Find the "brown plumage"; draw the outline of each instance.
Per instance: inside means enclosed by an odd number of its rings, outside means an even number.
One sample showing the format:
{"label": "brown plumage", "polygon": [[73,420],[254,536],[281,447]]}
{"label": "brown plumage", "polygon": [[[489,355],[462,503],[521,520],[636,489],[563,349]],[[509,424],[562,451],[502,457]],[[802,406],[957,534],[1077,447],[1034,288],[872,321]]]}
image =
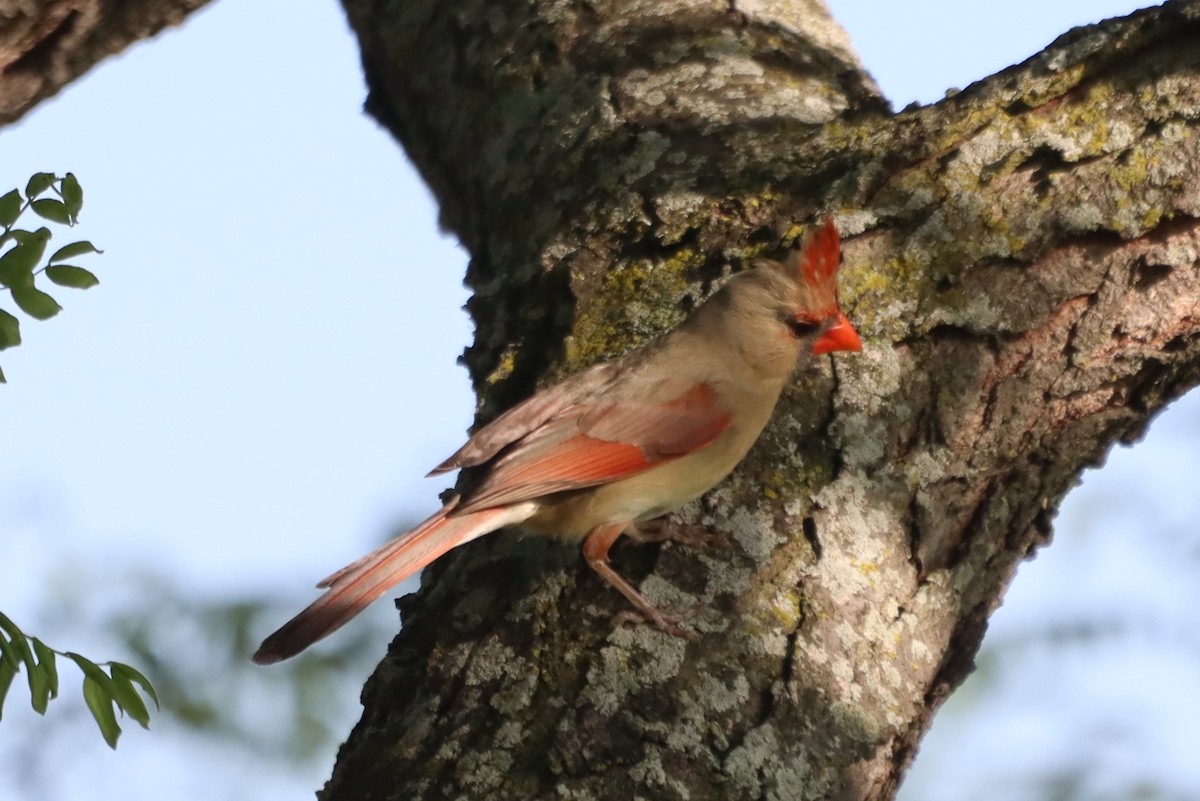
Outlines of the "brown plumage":
{"label": "brown plumage", "polygon": [[453,548],[510,524],[558,537],[584,541],[585,558],[652,623],[678,633],[676,625],[614,571],[606,559],[611,543],[638,524],[678,508],[714,486],[738,464],[762,431],[794,367],[813,355],[862,348],[856,331],[838,308],[836,278],[841,252],[836,228],[828,218],[785,263],[766,261],[735,276],[675,330],[636,351],[584,371],[527,399],[475,433],[460,450],[432,471],[431,475],[466,467],[481,472],[472,488],[415,528],[320,582],[326,593],[264,641],[252,659],[264,665],[290,657],[344,624],[387,590]]}

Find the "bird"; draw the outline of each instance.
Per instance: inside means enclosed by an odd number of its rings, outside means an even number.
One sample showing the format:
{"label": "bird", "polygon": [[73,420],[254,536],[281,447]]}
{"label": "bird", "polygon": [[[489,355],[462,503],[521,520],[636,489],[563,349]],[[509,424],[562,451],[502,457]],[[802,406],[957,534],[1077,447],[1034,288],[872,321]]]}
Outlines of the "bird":
{"label": "bird", "polygon": [[840,238],[832,217],[825,217],[782,262],[759,258],[751,268],[735,273],[679,326],[635,351],[593,366],[532,395],[475,432],[459,450],[431,471],[430,476],[467,469],[466,487],[418,526],[319,582],[324,594],[263,641],[251,660],[267,665],[292,657],[346,623],[391,588],[452,549],[499,529],[514,526],[581,544],[585,561],[630,602],[640,617],[666,631],[680,633],[676,621],[658,609],[611,566],[607,555],[622,533],[637,538],[640,528],[703,494],[727,476],[745,456],[766,425],[793,370],[823,354],[862,350],[860,337],[839,306],[837,274],[841,260]]}

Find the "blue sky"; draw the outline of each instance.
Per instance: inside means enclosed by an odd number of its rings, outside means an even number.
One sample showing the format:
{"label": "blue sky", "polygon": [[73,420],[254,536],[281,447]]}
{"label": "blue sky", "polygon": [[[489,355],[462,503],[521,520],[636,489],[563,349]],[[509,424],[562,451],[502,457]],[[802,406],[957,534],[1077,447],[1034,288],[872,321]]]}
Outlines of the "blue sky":
{"label": "blue sky", "polygon": [[[78,233],[107,251],[85,262],[102,280],[97,289],[56,292],[65,312],[47,323],[23,322],[24,345],[0,354],[9,383],[0,389],[5,457],[0,464],[0,532],[9,557],[0,564],[0,608],[18,618],[32,614],[48,575],[67,560],[94,565],[152,563],[189,588],[220,595],[246,588],[297,593],[382,538],[396,522],[429,513],[446,481],[420,478],[458,445],[472,417],[473,400],[465,373],[454,361],[472,336],[461,281],[467,256],[438,231],[432,200],[392,141],[360,111],[364,94],[355,47],[338,6],[330,2],[294,4],[282,29],[277,3],[220,0],[181,27],[104,64],[18,125],[0,131],[0,193],[40,170],[76,172],[87,196]],[[898,109],[914,99],[925,103],[1031,55],[1070,27],[1138,8],[1137,2],[871,3],[831,2],[864,61]],[[1167,434],[1125,454],[1136,477],[1093,481],[1104,496],[1148,497],[1152,510],[1114,514],[1148,540],[1192,517],[1187,476],[1195,473],[1196,412],[1164,417]],[[1060,571],[1020,578],[992,636],[1038,626],[1035,612],[1007,614],[1024,582],[1034,596],[1028,609],[1106,599],[1129,584],[1126,568],[1144,564],[1112,545],[1085,548],[1065,569],[1091,564],[1102,590],[1063,591]],[[160,764],[156,748],[202,747],[155,733],[128,733],[118,753],[89,759],[57,798],[97,787],[87,765]],[[318,781],[328,766],[315,766],[312,775],[267,781],[263,796],[285,798]],[[1141,577],[1155,599],[1145,614],[1172,607],[1171,585],[1150,562]],[[182,795],[203,782],[182,773],[192,758],[163,761]],[[8,718],[0,727],[0,758],[15,735]],[[139,799],[143,790],[116,782],[111,789]],[[91,730],[77,748],[104,748]],[[230,757],[203,745],[214,766]],[[395,614],[383,603],[371,613],[386,621]]]}

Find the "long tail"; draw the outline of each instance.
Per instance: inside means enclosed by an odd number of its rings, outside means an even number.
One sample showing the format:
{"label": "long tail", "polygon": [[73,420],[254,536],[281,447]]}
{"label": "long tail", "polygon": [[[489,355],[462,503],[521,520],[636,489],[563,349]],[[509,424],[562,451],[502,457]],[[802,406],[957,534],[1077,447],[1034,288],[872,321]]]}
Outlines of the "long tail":
{"label": "long tail", "polygon": [[527,519],[534,510],[530,502],[458,515],[450,514],[457,502],[452,500],[442,509],[413,529],[325,579],[317,586],[327,588],[323,595],[267,638],[253,656],[251,661],[263,665],[272,664],[294,656],[342,626],[395,585],[417,572],[451,549],[505,526]]}

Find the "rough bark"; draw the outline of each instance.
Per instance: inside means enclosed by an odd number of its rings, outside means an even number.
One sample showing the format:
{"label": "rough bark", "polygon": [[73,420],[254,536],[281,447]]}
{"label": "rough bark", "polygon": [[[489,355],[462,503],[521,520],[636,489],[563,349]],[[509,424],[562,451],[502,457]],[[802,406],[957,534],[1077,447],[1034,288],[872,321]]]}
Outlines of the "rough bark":
{"label": "rough bark", "polygon": [[120,52],[133,43],[152,36],[167,26],[180,24],[189,14],[206,4],[210,0],[0,0],[0,126],[13,122],[105,58]]}
{"label": "rough bark", "polygon": [[890,799],[937,705],[968,674],[988,620],[1019,562],[1047,541],[1061,497],[1116,442],[1136,439],[1152,415],[1200,376],[1200,1],[1179,2],[1066,34],[1043,53],[935,105],[891,114],[820,2],[611,1],[346,1],[371,88],[368,109],[395,133],[438,197],[446,224],[469,247],[478,339],[466,356],[487,416],[534,386],[637,344],[679,320],[726,268],[785,248],[819,212],[833,211],[846,238],[842,299],[868,346],[795,380],[766,434],[736,474],[681,516],[731,534],[735,549],[635,546],[617,553],[618,568],[666,607],[703,603],[697,643],[611,621],[625,602],[582,564],[574,548],[508,533],[484,539],[441,560],[402,606],[404,627],[363,693],[364,710],[322,799]]}

